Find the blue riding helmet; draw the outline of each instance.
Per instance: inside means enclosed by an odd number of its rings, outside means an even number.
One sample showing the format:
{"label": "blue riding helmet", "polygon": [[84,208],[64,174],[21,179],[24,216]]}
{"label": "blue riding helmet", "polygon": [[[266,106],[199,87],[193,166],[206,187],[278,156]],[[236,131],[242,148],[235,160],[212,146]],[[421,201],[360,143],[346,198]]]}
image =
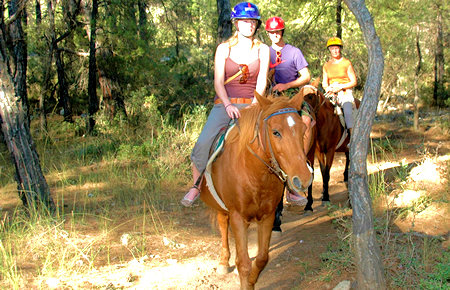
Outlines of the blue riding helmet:
{"label": "blue riding helmet", "polygon": [[231,20],[238,19],[255,19],[260,20],[260,16],[259,11],[256,5],[252,3],[248,2],[242,2],[234,6],[231,13]]}

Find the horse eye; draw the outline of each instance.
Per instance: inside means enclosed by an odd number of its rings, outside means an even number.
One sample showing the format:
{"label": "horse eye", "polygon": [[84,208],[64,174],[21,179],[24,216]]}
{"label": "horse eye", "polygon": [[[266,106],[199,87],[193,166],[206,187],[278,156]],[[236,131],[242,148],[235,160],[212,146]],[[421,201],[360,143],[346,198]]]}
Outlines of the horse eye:
{"label": "horse eye", "polygon": [[280,131],[279,133],[277,130],[273,130],[273,135],[277,137],[281,137]]}

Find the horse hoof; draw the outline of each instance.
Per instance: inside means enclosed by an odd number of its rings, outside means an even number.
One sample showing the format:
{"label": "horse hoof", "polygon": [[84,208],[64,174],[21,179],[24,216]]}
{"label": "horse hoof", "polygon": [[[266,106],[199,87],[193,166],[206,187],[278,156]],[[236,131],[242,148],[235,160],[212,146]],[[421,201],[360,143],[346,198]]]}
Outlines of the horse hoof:
{"label": "horse hoof", "polygon": [[220,275],[224,275],[229,273],[230,271],[230,270],[229,266],[223,265],[219,265],[217,268],[216,272]]}
{"label": "horse hoof", "polygon": [[311,216],[313,213],[313,211],[311,210],[306,210],[303,215],[306,216]]}

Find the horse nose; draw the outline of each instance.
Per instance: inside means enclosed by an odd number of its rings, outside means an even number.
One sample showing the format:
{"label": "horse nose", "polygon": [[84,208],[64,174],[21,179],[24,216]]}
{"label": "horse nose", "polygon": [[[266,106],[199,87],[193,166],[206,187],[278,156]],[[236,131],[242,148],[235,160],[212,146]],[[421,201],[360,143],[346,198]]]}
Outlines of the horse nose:
{"label": "horse nose", "polygon": [[299,177],[295,176],[292,179],[293,184],[296,188],[301,189],[302,187],[301,181],[300,181]]}
{"label": "horse nose", "polygon": [[312,182],[313,176],[311,173],[311,177],[306,184],[303,184],[298,176],[294,176],[291,180],[291,184],[293,188],[292,189],[297,192],[302,192],[306,191],[311,184]]}

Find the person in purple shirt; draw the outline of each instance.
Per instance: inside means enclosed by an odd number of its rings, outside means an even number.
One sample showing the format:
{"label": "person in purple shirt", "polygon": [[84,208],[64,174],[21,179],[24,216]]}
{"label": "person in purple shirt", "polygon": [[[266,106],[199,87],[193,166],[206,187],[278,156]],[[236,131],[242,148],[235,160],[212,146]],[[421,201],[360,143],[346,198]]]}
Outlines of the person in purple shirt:
{"label": "person in purple shirt", "polygon": [[[291,97],[298,93],[301,87],[309,83],[311,78],[308,68],[308,64],[300,49],[285,42],[283,37],[285,27],[284,20],[280,17],[271,17],[266,22],[265,28],[271,41],[270,52],[270,59],[269,68],[275,71],[272,86],[272,91],[274,94],[285,95]],[[305,101],[300,113],[307,128],[305,132],[304,141],[305,155],[311,146],[311,129],[313,121],[310,113],[311,109]],[[306,198],[288,191],[286,197],[287,201],[297,205],[304,205],[308,202]]]}

